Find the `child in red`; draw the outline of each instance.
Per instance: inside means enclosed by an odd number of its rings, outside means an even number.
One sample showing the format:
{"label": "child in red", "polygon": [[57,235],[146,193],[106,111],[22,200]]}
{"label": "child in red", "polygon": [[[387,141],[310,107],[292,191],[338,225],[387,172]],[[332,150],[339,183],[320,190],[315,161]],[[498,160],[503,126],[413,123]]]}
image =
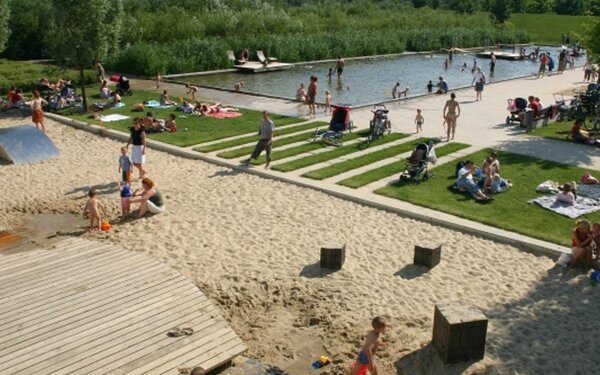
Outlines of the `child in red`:
{"label": "child in red", "polygon": [[386,322],[384,317],[377,316],[373,319],[372,324],[373,330],[369,331],[365,340],[365,342],[359,355],[351,370],[351,375],[364,375],[368,372],[373,375],[377,375],[378,373],[376,365],[374,361],[374,356],[379,346],[383,344],[380,335],[384,333],[386,328]]}

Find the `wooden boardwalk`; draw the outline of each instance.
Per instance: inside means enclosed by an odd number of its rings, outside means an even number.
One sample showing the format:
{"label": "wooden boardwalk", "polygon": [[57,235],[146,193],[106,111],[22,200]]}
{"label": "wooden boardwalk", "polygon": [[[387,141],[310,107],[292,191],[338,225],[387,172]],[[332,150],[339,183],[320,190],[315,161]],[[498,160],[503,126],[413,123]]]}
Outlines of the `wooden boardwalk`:
{"label": "wooden boardwalk", "polygon": [[[73,238],[59,241],[47,249],[39,247],[22,251],[15,250],[13,240],[0,248],[0,374],[179,374],[178,368],[201,366],[209,370],[225,363],[246,350],[246,346],[220,315],[219,308],[212,303],[188,280],[175,270],[142,254],[95,242]],[[166,333],[176,327],[191,327],[194,332],[190,336],[170,337]]]}

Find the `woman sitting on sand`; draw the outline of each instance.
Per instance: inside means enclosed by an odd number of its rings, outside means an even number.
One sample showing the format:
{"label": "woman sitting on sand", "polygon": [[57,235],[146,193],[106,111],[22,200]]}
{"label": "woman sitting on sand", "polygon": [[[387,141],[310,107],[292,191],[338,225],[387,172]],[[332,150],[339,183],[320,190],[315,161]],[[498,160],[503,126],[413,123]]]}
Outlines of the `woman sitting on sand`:
{"label": "woman sitting on sand", "polygon": [[[143,178],[142,183],[143,191],[136,190],[133,195],[133,199],[131,199],[131,203],[139,203],[138,219],[141,219],[147,211],[153,214],[159,214],[164,212],[165,206],[163,197],[159,190],[156,188],[154,182],[148,178]],[[138,196],[138,198],[134,197]]]}
{"label": "woman sitting on sand", "polygon": [[576,264],[583,260],[586,270],[592,267],[592,262],[593,250],[591,245],[593,241],[590,222],[587,220],[580,220],[576,222],[576,226],[573,230],[572,235],[572,253],[573,259],[569,267],[573,268]]}

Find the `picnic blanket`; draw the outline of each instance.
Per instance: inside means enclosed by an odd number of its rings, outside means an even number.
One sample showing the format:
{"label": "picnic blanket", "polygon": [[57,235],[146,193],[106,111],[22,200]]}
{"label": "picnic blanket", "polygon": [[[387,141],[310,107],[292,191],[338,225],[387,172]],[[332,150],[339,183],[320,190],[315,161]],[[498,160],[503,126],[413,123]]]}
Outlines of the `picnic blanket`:
{"label": "picnic blanket", "polygon": [[233,118],[239,117],[242,116],[242,113],[236,112],[217,112],[213,113],[210,113],[206,114],[206,116],[218,119]]}
{"label": "picnic blanket", "polygon": [[129,119],[131,117],[119,114],[112,114],[110,115],[104,116],[100,116],[100,121],[105,122],[113,122],[125,120]]}
{"label": "picnic blanket", "polygon": [[597,185],[588,185],[581,183],[580,183],[577,188],[577,195],[586,197],[600,201],[600,185],[596,184]]}
{"label": "picnic blanket", "polygon": [[154,100],[149,100],[151,101],[147,101],[144,103],[145,107],[149,108],[164,109],[171,108],[175,106],[173,105],[160,105],[162,104],[158,101]]}
{"label": "picnic blanket", "polygon": [[582,197],[578,197],[575,206],[571,206],[555,203],[556,195],[547,195],[528,201],[531,204],[536,204],[544,208],[570,218],[574,219],[582,215],[594,212],[600,210],[600,202],[589,198]]}

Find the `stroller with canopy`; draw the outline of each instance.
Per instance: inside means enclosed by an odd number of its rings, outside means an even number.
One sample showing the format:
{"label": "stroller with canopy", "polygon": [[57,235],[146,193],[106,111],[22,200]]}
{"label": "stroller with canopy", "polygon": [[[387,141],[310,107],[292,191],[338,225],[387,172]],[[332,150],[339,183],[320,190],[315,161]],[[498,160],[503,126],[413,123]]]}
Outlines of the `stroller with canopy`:
{"label": "stroller with canopy", "polygon": [[342,140],[344,132],[347,131],[351,132],[353,127],[353,123],[349,115],[352,107],[346,106],[342,106],[332,105],[333,110],[331,119],[328,130],[321,130],[317,128],[314,135],[313,142],[321,141],[334,146],[338,147],[342,145]]}
{"label": "stroller with canopy", "polygon": [[430,140],[427,144],[423,143],[418,144],[415,149],[407,160],[407,163],[399,178],[400,182],[409,182],[418,183],[427,180],[433,176],[433,174],[429,173],[428,166],[429,162],[434,164],[437,162],[437,158],[434,147],[434,141]]}
{"label": "stroller with canopy", "polygon": [[506,117],[506,125],[509,125],[517,123],[521,124],[521,119],[519,118],[519,114],[524,111],[525,111],[528,105],[528,101],[524,98],[518,97],[514,99],[507,99],[508,104],[507,108],[511,115]]}
{"label": "stroller with canopy", "polygon": [[122,96],[124,95],[131,96],[133,95],[133,91],[131,90],[130,83],[128,78],[124,76],[120,76],[117,83],[116,88],[116,93]]}

